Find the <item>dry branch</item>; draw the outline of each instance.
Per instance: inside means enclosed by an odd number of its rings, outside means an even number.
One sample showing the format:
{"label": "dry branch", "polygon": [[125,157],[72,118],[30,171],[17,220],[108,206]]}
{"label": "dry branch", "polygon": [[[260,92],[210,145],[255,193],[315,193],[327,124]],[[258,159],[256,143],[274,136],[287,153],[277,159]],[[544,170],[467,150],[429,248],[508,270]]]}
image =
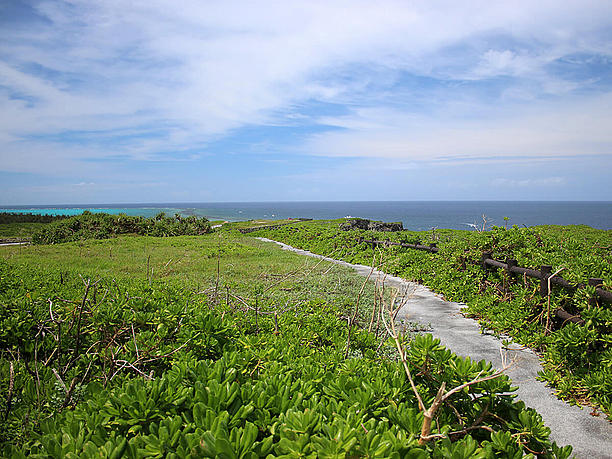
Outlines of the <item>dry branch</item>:
{"label": "dry branch", "polygon": [[[399,307],[394,307],[397,294],[395,294],[386,309],[389,319],[387,322],[383,314],[382,321],[387,331],[394,341],[407,377],[418,402],[419,408],[422,412],[424,417],[419,440],[419,445],[423,445],[433,439],[442,437],[441,434],[431,434],[431,427],[434,417],[441,406],[453,395],[470,386],[499,377],[511,367],[514,363],[506,364],[505,358],[502,358],[503,365],[502,369],[497,371],[490,375],[481,377],[482,372],[478,374],[475,378],[450,390],[446,391],[446,383],[442,382],[432,403],[427,409],[419,393],[414,382],[406,357],[406,353],[400,341],[400,337],[395,325],[395,318],[399,310],[406,302],[408,298],[404,298]],[[483,427],[473,424],[470,428],[455,432],[453,434],[465,433]],[[475,424],[479,424],[487,413],[481,415]]]}

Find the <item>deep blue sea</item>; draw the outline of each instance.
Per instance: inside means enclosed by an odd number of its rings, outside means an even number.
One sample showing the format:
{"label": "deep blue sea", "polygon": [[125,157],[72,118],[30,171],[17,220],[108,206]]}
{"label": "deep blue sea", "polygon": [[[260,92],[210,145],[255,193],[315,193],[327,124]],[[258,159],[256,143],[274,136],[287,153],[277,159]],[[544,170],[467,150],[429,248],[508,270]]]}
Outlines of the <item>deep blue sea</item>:
{"label": "deep blue sea", "polygon": [[47,206],[20,206],[0,208],[0,212],[28,212],[40,214],[79,214],[86,210],[93,212],[124,213],[131,215],[153,216],[162,211],[170,215],[176,214],[204,216],[211,220],[223,220],[234,221],[256,219],[278,219],[301,217],[317,219],[329,219],[350,216],[390,222],[401,221],[408,230],[428,230],[432,228],[468,229],[475,224],[481,227],[484,214],[489,225],[503,226],[507,216],[509,225],[530,226],[547,224],[568,225],[579,224],[601,229],[612,229],[612,201],[582,202],[466,201],[369,201],[365,202],[256,202],[234,203],[168,203]]}

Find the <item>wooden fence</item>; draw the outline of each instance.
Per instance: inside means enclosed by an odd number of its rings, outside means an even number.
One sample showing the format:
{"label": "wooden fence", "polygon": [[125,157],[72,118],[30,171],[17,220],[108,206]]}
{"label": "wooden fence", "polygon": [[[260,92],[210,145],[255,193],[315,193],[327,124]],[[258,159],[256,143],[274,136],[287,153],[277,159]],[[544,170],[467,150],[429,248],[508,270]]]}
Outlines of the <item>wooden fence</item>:
{"label": "wooden fence", "polygon": [[371,244],[373,249],[377,245],[383,245],[387,247],[392,246],[400,246],[402,247],[431,252],[432,253],[436,253],[440,250],[435,242],[428,245],[415,244],[407,243],[394,242],[389,240],[384,241],[366,240],[362,238],[358,238],[357,241],[360,243],[365,242]]}
{"label": "wooden fence", "polygon": [[[513,259],[509,259],[505,262],[493,259],[491,252],[484,252],[481,257],[481,266],[486,269],[490,269],[491,267],[504,269],[509,274],[517,274],[532,278],[540,279],[540,294],[547,297],[549,293],[549,282],[572,292],[584,287],[588,285],[594,287],[596,296],[605,301],[612,303],[612,292],[601,288],[602,283],[602,279],[598,278],[590,278],[587,284],[582,283],[574,284],[565,279],[559,275],[551,276],[552,270],[552,266],[548,265],[542,265],[539,270],[521,267],[517,265],[517,261]],[[428,245],[404,243],[389,241],[366,240],[362,238],[356,239],[360,243],[371,243],[373,250],[378,244],[386,247],[397,246],[430,252],[431,253],[438,253],[440,249],[433,243]],[[560,308],[555,311],[555,315],[563,320],[581,324],[585,321],[578,315],[573,315]]]}

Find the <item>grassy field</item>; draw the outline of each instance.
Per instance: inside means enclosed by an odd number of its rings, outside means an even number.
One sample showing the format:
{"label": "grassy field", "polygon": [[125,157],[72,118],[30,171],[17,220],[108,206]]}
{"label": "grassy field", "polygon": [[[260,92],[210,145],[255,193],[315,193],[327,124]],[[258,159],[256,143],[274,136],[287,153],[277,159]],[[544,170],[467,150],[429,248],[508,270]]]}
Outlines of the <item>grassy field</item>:
{"label": "grassy field", "polygon": [[[263,242],[254,238],[225,232],[202,236],[185,236],[166,238],[128,236],[103,240],[91,240],[52,245],[10,246],[0,248],[0,257],[12,263],[33,267],[44,265],[45,269],[57,272],[77,272],[85,277],[110,277],[118,279],[143,279],[151,281],[163,281],[198,291],[217,287],[218,295],[230,293],[249,298],[259,295],[279,301],[307,298],[320,298],[325,300],[352,303],[364,280],[347,268],[279,250],[275,244]],[[361,304],[365,307],[373,301],[373,285],[366,285]]]}

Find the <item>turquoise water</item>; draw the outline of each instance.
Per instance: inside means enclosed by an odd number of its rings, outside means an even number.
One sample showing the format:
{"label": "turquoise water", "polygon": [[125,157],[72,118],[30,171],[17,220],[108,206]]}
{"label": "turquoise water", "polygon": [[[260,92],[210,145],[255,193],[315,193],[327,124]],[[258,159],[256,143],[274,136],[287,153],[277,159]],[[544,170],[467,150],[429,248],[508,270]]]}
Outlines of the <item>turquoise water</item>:
{"label": "turquoise water", "polygon": [[278,219],[302,217],[318,219],[332,219],[350,216],[386,221],[401,221],[408,230],[428,230],[432,228],[470,229],[474,224],[482,226],[482,215],[486,216],[489,225],[504,226],[508,217],[507,225],[529,226],[546,224],[569,225],[586,225],[601,229],[612,229],[612,201],[584,202],[466,201],[372,201],[368,202],[262,202],[240,203],[195,203],[121,204],[71,206],[18,206],[0,209],[0,212],[16,212],[58,215],[75,215],[87,210],[94,212],[120,213],[150,217],[162,212],[171,215],[178,213],[184,216],[194,215],[212,220],[223,220],[234,221],[256,219]]}
{"label": "turquoise water", "polygon": [[19,207],[17,208],[0,208],[0,212],[29,213],[37,215],[68,215],[70,216],[79,215],[86,211],[94,213],[101,213],[118,214],[123,213],[132,216],[136,216],[153,217],[162,211],[171,216],[177,213],[183,214],[184,209],[178,208],[137,207],[132,207],[128,208],[124,207],[38,207]]}

